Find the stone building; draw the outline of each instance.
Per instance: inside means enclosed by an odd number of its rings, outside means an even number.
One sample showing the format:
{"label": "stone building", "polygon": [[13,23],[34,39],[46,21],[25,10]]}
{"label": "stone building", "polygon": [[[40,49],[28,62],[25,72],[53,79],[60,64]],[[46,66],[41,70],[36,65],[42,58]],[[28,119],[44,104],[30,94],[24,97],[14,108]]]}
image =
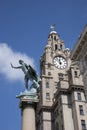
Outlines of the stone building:
{"label": "stone building", "polygon": [[72,52],[71,58],[74,60],[78,61],[81,72],[82,76],[83,74],[83,78],[85,89],[86,99],[87,101],[87,25],[86,25],[83,30],[83,31],[80,36]]}
{"label": "stone building", "polygon": [[[47,44],[46,44],[43,55],[41,56],[40,63],[40,72],[41,80],[39,98],[40,100],[37,106],[36,111],[36,130],[86,130],[87,128],[87,116],[86,101],[84,93],[84,87],[82,77],[82,75],[76,62],[77,58],[76,60],[77,55],[73,56],[73,60],[71,60],[71,53],[69,49],[65,47],[64,41],[60,39],[60,38],[56,31],[52,30],[49,35],[48,38]],[[85,39],[85,35],[84,33],[84,37],[80,38],[80,42],[82,38],[82,43],[83,43]],[[76,54],[78,54],[78,49],[77,52]],[[87,40],[87,35],[86,38]]]}

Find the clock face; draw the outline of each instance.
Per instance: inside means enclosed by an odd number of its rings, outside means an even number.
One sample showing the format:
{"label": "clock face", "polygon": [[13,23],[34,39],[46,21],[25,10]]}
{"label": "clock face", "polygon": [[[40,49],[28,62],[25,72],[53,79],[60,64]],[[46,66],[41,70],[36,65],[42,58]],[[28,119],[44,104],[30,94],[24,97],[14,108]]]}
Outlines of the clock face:
{"label": "clock face", "polygon": [[66,58],[64,58],[60,56],[56,57],[54,59],[54,65],[59,69],[65,69],[66,65],[67,67],[67,63],[65,59]]}

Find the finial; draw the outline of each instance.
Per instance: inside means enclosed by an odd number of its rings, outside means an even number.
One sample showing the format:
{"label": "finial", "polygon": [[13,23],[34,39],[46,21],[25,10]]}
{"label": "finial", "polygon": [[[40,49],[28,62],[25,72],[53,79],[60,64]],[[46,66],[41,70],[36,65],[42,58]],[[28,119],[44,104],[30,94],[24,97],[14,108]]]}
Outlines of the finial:
{"label": "finial", "polygon": [[52,24],[50,27],[51,31],[55,31],[55,24]]}

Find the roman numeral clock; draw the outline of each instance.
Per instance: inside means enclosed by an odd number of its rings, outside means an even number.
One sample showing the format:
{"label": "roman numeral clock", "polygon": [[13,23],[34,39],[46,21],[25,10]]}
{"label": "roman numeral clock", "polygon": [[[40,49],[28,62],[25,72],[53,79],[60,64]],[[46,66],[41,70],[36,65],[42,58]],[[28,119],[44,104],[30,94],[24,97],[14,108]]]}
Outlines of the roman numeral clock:
{"label": "roman numeral clock", "polygon": [[59,69],[65,69],[67,65],[67,62],[65,58],[61,56],[56,56],[55,58],[54,56],[53,62],[54,66],[58,68]]}

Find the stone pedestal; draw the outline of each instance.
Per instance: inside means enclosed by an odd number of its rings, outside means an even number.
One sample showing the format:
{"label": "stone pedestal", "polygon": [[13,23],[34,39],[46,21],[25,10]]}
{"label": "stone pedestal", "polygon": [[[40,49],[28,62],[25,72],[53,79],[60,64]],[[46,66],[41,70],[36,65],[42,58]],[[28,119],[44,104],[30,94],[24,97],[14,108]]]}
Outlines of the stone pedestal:
{"label": "stone pedestal", "polygon": [[20,98],[20,104],[22,119],[22,130],[36,130],[35,117],[35,110],[36,104],[38,101],[38,99],[36,98],[32,98],[28,96],[23,96],[25,95],[17,97]]}

